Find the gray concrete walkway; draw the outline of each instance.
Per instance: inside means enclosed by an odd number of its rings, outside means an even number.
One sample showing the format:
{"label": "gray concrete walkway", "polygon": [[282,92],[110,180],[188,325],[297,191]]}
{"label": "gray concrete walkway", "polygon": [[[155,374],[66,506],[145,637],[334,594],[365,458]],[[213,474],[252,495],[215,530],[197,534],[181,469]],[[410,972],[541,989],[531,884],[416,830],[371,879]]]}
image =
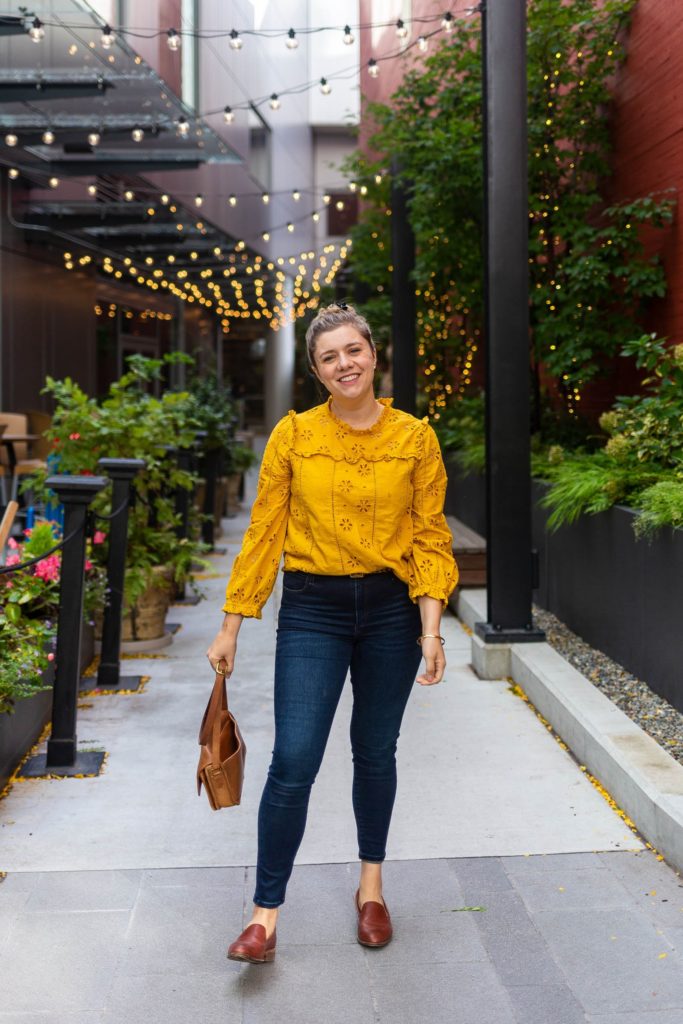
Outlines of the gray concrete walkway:
{"label": "gray concrete walkway", "polygon": [[395,922],[396,940],[382,951],[367,951],[355,942],[352,899],[357,875],[354,827],[350,804],[349,694],[343,698],[311,805],[308,829],[281,918],[276,963],[247,968],[225,960],[225,946],[241,929],[252,898],[257,805],[272,745],[272,664],[277,593],[266,608],[262,623],[246,622],[241,634],[237,668],[229,693],[249,749],[243,806],[213,814],[194,789],[197,729],[212,680],[203,652],[217,626],[227,572],[246,522],[245,516],[227,522],[228,555],[213,558],[216,575],[204,582],[208,600],[195,608],[174,608],[171,617],[183,625],[166,657],[129,663],[152,677],[143,694],[85,698],[79,719],[80,745],[108,750],[105,773],[97,779],[19,781],[0,809],[0,951],[0,1024],[252,1024],[288,1020],[295,1024],[446,1024],[680,1024],[683,1016],[683,881],[625,825],[580,767],[506,681],[480,682],[469,667],[469,637],[454,617],[444,621],[449,666],[447,680],[435,690],[416,688],[407,714],[399,751],[400,786],[386,868],[386,896]]}

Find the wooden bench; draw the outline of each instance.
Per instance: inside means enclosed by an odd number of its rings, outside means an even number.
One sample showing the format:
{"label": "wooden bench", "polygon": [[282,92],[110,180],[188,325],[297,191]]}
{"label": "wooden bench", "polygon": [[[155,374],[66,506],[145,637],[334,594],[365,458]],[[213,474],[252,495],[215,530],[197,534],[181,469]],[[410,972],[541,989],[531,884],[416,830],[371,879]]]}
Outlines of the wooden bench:
{"label": "wooden bench", "polygon": [[486,540],[455,517],[451,516],[445,516],[453,539],[453,553],[459,569],[459,587],[481,587],[486,586]]}

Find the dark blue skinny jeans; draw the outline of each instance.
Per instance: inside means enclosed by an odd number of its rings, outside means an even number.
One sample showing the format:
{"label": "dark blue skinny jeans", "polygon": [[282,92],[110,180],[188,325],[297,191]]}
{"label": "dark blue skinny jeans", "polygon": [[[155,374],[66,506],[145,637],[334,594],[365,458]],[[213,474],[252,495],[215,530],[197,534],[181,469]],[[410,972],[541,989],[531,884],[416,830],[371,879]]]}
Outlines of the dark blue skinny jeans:
{"label": "dark blue skinny jeans", "polygon": [[383,862],[396,790],[396,747],[403,715],[422,655],[416,640],[422,630],[419,609],[408,597],[407,586],[391,572],[370,574],[360,578],[285,572],[278,626],[275,668],[275,737],[273,755],[259,809],[255,904],[274,908],[284,903],[286,888],[304,832],[311,789],[320,766],[344,683],[349,669],[353,693],[353,708],[350,730],[353,764],[352,802],[357,826],[359,858],[370,862]]}

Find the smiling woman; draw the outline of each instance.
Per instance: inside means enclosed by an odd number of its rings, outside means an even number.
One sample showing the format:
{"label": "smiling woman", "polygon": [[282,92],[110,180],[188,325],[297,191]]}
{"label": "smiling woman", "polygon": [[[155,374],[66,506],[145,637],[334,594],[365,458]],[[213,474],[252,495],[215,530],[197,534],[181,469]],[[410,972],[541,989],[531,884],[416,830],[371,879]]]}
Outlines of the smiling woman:
{"label": "smiling woman", "polygon": [[441,613],[458,578],[443,510],[446,477],[436,435],[428,423],[393,408],[391,398],[375,399],[374,386],[376,351],[368,323],[351,308],[334,305],[322,310],[311,323],[306,338],[310,369],[329,393],[328,402],[301,414],[290,413],[277,424],[266,447],[250,524],[227,586],[224,623],[207,652],[212,665],[225,658],[229,675],[234,665],[239,628],[244,616],[259,617],[273,586],[284,550],[283,596],[279,613],[275,673],[275,739],[273,756],[260,805],[255,902],[251,923],[227,951],[230,958],[265,963],[275,956],[275,923],[304,831],[311,788],[318,771],[349,668],[354,701],[350,728],[354,768],[352,796],[361,866],[356,903],[360,944],[381,947],[392,939],[392,923],[382,896],[382,870],[396,787],[396,746],[403,715],[422,656],[426,666],[416,682],[424,686],[440,683],[446,666],[440,630]]}

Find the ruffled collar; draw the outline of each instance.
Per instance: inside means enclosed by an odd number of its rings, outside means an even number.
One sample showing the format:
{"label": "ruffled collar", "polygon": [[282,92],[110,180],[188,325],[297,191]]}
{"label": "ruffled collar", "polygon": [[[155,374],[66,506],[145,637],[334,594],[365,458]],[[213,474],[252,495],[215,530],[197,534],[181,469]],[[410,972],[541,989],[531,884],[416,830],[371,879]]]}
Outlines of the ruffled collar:
{"label": "ruffled collar", "polygon": [[323,407],[337,428],[341,428],[350,434],[360,436],[364,435],[371,436],[375,436],[380,433],[390,415],[393,399],[392,397],[376,399],[383,407],[381,412],[374,424],[368,428],[355,428],[334,413],[331,407],[332,397],[331,395]]}

